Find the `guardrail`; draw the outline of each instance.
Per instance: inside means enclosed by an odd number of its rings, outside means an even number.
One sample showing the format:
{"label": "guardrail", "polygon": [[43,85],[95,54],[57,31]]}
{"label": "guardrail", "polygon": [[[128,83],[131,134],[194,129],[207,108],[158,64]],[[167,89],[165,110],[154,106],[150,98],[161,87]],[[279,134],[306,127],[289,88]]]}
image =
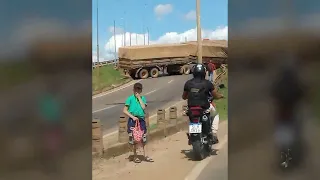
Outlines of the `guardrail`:
{"label": "guardrail", "polygon": [[225,78],[226,78],[227,74],[227,65],[223,64],[224,65],[220,65],[222,66],[220,67],[222,71],[220,74],[218,74],[214,81],[214,86],[217,86],[222,83]]}
{"label": "guardrail", "polygon": [[100,67],[108,65],[112,65],[116,64],[117,60],[112,60],[108,61],[105,61],[97,63],[99,62],[92,62],[92,68]]}

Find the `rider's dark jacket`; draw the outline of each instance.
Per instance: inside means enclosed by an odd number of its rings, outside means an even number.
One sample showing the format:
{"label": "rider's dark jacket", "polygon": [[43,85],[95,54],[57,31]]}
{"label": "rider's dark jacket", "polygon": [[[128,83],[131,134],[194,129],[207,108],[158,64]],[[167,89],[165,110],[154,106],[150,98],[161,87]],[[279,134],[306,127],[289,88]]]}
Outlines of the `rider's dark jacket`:
{"label": "rider's dark jacket", "polygon": [[205,109],[206,109],[210,108],[210,104],[208,100],[208,96],[209,97],[211,92],[214,90],[214,86],[213,85],[209,80],[197,78],[194,78],[187,81],[184,86],[184,91],[188,93],[188,105],[189,107],[194,106],[200,106]]}

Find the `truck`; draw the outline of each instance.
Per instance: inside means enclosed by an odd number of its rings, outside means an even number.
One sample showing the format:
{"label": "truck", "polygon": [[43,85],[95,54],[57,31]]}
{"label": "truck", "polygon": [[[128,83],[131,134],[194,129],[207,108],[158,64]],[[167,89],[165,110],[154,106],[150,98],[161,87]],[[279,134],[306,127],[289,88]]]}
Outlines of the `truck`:
{"label": "truck", "polygon": [[[126,75],[130,76],[134,79],[145,79],[150,77],[155,78],[159,77],[160,74],[166,74],[170,75],[179,74],[183,74],[187,75],[191,73],[193,65],[197,63],[197,42],[189,41],[191,42],[187,42],[178,44],[159,44],[140,46],[132,46],[120,47],[118,53],[118,67],[122,69]],[[222,64],[227,63],[227,42],[218,40],[214,41],[208,40],[204,40],[202,49],[203,49],[203,63],[213,62],[218,67]]]}

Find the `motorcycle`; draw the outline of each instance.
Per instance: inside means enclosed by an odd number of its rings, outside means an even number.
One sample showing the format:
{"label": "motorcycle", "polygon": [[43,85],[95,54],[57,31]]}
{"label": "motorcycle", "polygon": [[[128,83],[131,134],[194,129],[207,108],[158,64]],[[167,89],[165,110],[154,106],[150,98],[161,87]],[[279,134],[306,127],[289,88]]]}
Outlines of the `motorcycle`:
{"label": "motorcycle", "polygon": [[188,139],[188,144],[193,146],[192,147],[194,155],[197,160],[201,160],[210,155],[212,151],[212,145],[215,144],[210,136],[211,134],[211,127],[213,120],[210,116],[210,110],[204,110],[202,107],[196,106],[192,107],[188,107],[187,114],[189,118],[190,122],[189,127],[189,132],[187,133]]}

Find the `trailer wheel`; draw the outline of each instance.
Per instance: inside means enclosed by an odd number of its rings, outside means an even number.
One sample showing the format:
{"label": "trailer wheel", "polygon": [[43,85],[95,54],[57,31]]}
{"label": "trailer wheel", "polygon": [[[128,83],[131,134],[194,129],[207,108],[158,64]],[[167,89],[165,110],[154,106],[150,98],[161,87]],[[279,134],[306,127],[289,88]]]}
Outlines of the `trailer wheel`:
{"label": "trailer wheel", "polygon": [[147,69],[141,69],[139,72],[139,78],[144,79],[148,78],[149,77],[149,73]]}
{"label": "trailer wheel", "polygon": [[155,67],[151,69],[150,72],[150,76],[153,78],[157,78],[159,75],[159,69]]}
{"label": "trailer wheel", "polygon": [[186,65],[182,66],[180,70],[180,74],[185,74],[186,75],[190,74],[191,69],[190,69],[189,65]]}
{"label": "trailer wheel", "polygon": [[185,75],[189,75],[191,71],[189,64],[188,66],[187,64],[184,68],[184,73]]}

